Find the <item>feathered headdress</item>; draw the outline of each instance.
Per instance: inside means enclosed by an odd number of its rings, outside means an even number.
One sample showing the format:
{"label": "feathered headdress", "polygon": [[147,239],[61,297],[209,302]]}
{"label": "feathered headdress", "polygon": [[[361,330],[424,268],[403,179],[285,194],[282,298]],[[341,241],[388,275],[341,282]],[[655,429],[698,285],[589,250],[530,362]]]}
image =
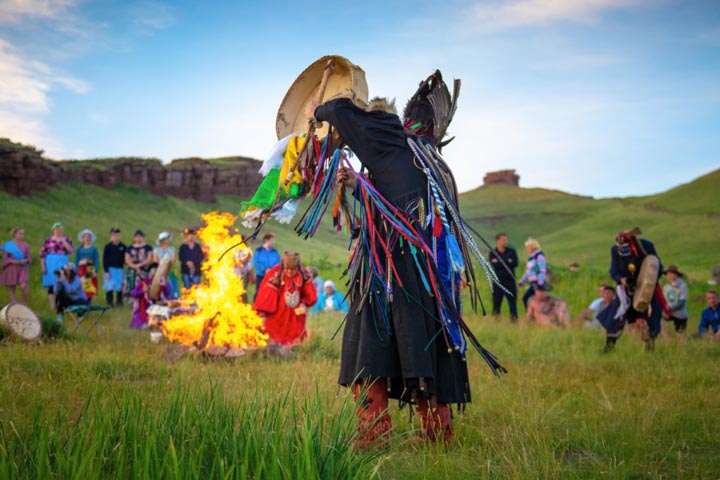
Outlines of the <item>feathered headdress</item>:
{"label": "feathered headdress", "polygon": [[443,141],[457,108],[457,100],[459,95],[461,82],[458,78],[454,80],[452,97],[447,86],[443,80],[441,72],[437,70],[420,84],[414,95],[409,99],[403,113],[403,120],[406,127],[412,132],[422,136],[432,137],[439,149],[448,144],[453,138]]}

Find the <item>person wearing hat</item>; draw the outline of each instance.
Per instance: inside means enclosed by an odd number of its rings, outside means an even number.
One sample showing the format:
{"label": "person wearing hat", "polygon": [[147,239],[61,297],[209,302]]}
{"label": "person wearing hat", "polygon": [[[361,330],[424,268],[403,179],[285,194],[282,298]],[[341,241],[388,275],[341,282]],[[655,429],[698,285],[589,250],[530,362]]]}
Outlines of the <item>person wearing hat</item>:
{"label": "person wearing hat", "polygon": [[58,322],[63,322],[63,312],[67,307],[77,305],[87,305],[89,302],[83,288],[82,282],[80,278],[77,274],[77,270],[74,263],[68,263],[62,268],[54,273],[55,279],[54,291],[57,299],[57,304],[56,308],[58,317],[57,318]]}
{"label": "person wearing hat", "polygon": [[639,237],[641,231],[637,227],[627,232],[623,231],[618,233],[616,237],[616,244],[611,247],[611,262],[609,273],[621,288],[617,289],[620,305],[619,309],[613,316],[612,326],[604,325],[607,331],[605,351],[609,352],[613,349],[617,340],[622,334],[625,322],[632,324],[640,320],[644,320],[646,324],[642,335],[646,350],[650,351],[654,349],[654,343],[661,330],[661,320],[663,308],[662,289],[656,287],[648,311],[638,311],[633,308],[633,298],[642,264],[646,257],[652,255],[657,256],[659,267],[657,280],[662,275],[663,267],[652,241]]}
{"label": "person wearing hat", "polygon": [[75,250],[75,259],[74,261],[76,268],[79,267],[81,261],[86,260],[91,261],[94,266],[99,266],[99,253],[97,248],[94,244],[96,237],[94,233],[89,229],[85,229],[78,234],[78,238],[80,245]]}
{"label": "person wearing hat", "polygon": [[51,311],[56,311],[56,295],[54,290],[56,283],[56,272],[59,272],[70,261],[69,256],[73,253],[74,249],[72,242],[69,238],[63,235],[63,226],[61,222],[55,222],[51,228],[51,236],[45,240],[40,251],[40,259],[42,278],[42,287],[48,288],[48,299]]}
{"label": "person wearing hat", "polygon": [[169,261],[169,268],[164,281],[169,285],[170,291],[170,299],[175,299],[179,298],[179,290],[177,278],[172,268],[177,258],[174,246],[170,245],[173,237],[170,233],[165,231],[160,233],[156,240],[156,246],[153,250],[153,262],[161,265],[163,261]]}
{"label": "person wearing hat", "polygon": [[674,322],[675,332],[682,335],[686,330],[688,318],[687,302],[688,296],[688,287],[683,278],[685,275],[680,271],[676,265],[669,265],[663,273],[670,282],[663,287],[663,292],[670,312],[670,316],[664,315],[665,320]]}
{"label": "person wearing hat", "polygon": [[[350,190],[361,205],[362,215],[350,261],[349,308],[343,335],[339,384],[350,388],[360,407],[357,412],[359,423],[355,444],[361,449],[389,442],[393,429],[388,407],[390,397],[413,405],[420,419],[423,440],[449,443],[453,437],[450,404],[468,404],[472,400],[465,356],[469,332],[460,314],[459,293],[463,275],[473,275],[466,267],[470,260],[459,246],[469,239],[456,237],[457,192],[451,172],[438,162],[432,141],[407,132],[392,103],[382,99],[372,99],[366,109],[347,98],[334,98],[322,104],[313,100],[306,105],[306,117],[317,122],[328,122],[362,163],[364,174],[359,175],[347,167],[339,168],[335,176],[338,184]],[[444,132],[440,125],[422,122],[415,117],[417,111],[431,112],[433,107],[425,95],[414,100],[423,104],[409,107],[406,121],[411,129],[420,122],[423,130],[441,137]],[[504,371],[495,358],[471,338],[493,371]],[[414,148],[430,154],[432,158],[419,159]],[[467,283],[473,290],[476,283],[470,279]],[[427,114],[427,122],[433,122],[434,115]]]}
{"label": "person wearing hat", "polygon": [[190,289],[192,285],[199,285],[201,277],[201,269],[204,258],[204,253],[200,245],[196,240],[196,230],[192,228],[186,228],[184,231],[184,239],[183,243],[180,247],[178,253],[181,266],[181,278],[185,289]]}
{"label": "person wearing hat", "polygon": [[335,312],[344,313],[348,313],[348,305],[344,295],[336,290],[334,282],[331,279],[324,282],[322,291],[318,296],[317,302],[313,308],[313,313],[318,313],[325,312],[330,313]]}
{"label": "person wearing hat", "polygon": [[119,228],[114,227],[110,229],[110,241],[105,245],[103,256],[104,286],[107,305],[111,307],[115,306],[119,307],[123,307],[123,283],[125,276],[124,266],[126,258],[127,248],[125,244],[121,242],[121,232]]}
{"label": "person wearing hat", "polygon": [[96,269],[99,268],[99,253],[97,247],[93,244],[96,239],[95,235],[90,229],[85,229],[78,234],[78,240],[82,243],[75,249],[75,265],[77,270],[77,274],[81,279],[86,296],[89,302],[98,294]]}
{"label": "person wearing hat", "polygon": [[126,249],[125,258],[125,264],[128,266],[125,281],[125,297],[129,300],[138,280],[148,274],[148,266],[153,262],[152,247],[145,242],[145,235],[143,231],[139,229],[135,231],[133,243]]}
{"label": "person wearing hat", "polygon": [[561,327],[570,328],[571,326],[570,315],[567,308],[566,302],[555,296],[547,294],[554,289],[547,283],[535,285],[535,294],[529,299],[526,314],[526,322],[530,322],[534,321],[540,326],[560,328]]}

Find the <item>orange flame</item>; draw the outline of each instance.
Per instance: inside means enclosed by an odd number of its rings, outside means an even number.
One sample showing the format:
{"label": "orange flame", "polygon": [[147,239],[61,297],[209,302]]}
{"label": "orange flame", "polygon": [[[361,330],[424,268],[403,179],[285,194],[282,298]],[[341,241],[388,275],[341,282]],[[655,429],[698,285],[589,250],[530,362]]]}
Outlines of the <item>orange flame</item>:
{"label": "orange flame", "polygon": [[180,315],[172,317],[162,325],[163,332],[168,339],[189,345],[200,343],[204,333],[209,335],[206,346],[214,345],[232,348],[266,347],[268,336],[264,333],[262,320],[251,306],[242,302],[241,295],[246,291],[241,279],[235,272],[233,255],[229,254],[219,261],[220,256],[229,248],[243,241],[242,237],[239,233],[230,234],[237,217],[228,213],[210,212],[201,216],[206,225],[198,231],[198,236],[205,249],[205,260],[202,266],[204,277],[203,282],[182,293],[181,304],[196,304],[197,308],[193,315]]}

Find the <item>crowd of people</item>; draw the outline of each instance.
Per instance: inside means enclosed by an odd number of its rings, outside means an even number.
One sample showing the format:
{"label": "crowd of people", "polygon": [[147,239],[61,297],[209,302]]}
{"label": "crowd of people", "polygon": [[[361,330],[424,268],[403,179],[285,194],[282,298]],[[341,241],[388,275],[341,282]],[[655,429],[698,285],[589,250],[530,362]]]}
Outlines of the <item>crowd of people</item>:
{"label": "crowd of people", "polygon": [[[599,296],[578,317],[579,322],[590,329],[604,329],[606,333],[605,353],[611,351],[628,323],[640,332],[648,350],[653,348],[655,339],[662,331],[662,320],[667,321],[680,336],[685,333],[689,317],[688,306],[688,287],[684,279],[685,275],[675,264],[663,268],[653,244],[649,240],[638,237],[640,231],[631,231],[618,234],[615,245],[611,247],[610,277],[617,282],[615,286],[604,284],[599,286]],[[522,298],[525,308],[525,320],[543,326],[560,328],[573,326],[565,300],[549,294],[554,288],[549,282],[548,263],[536,239],[530,237],[524,244],[528,256],[525,271],[516,284],[515,270],[519,264],[516,251],[508,246],[508,236],[503,232],[495,237],[496,246],[489,254],[489,260],[503,288],[494,288],[493,293],[493,315],[499,315],[503,299],[507,301],[510,318],[514,321],[518,320],[517,301],[517,287],[529,285]],[[720,312],[718,308],[718,291],[709,289],[705,295],[707,306],[701,313],[697,336],[720,339]],[[634,295],[640,281],[649,286],[646,304],[639,306],[633,304]],[[643,278],[643,262],[649,255],[657,259],[657,265],[647,278]],[[663,275],[667,280],[663,286],[660,280]]]}
{"label": "crowd of people", "polygon": [[[184,229],[182,243],[177,252],[171,242],[173,238],[169,232],[160,232],[153,247],[147,244],[143,230],[135,230],[132,244],[126,246],[121,240],[121,230],[112,227],[101,256],[96,244],[97,237],[91,229],[85,229],[77,234],[78,246],[66,235],[62,223],[56,221],[51,228],[51,235],[45,239],[39,253],[43,287],[47,289],[48,304],[62,322],[63,312],[68,306],[89,304],[104,289],[106,305],[118,308],[129,302],[137,309],[161,263],[165,262],[162,300],[178,299],[180,292],[179,284],[172,267],[179,259],[182,286],[187,289],[201,281],[204,253],[193,228]],[[639,312],[629,305],[628,290],[633,287],[641,261],[638,249],[630,246],[633,240],[648,254],[657,256],[654,245],[646,239],[620,235],[611,250],[610,275],[617,285],[599,285],[598,296],[576,319],[587,328],[606,330],[606,350],[610,351],[624,330],[625,323],[640,322],[636,329],[649,344],[662,332],[661,319],[678,334],[685,334],[688,321],[688,289],[684,273],[674,264],[658,272],[668,280],[653,296],[646,312]],[[552,293],[554,288],[549,281],[548,263],[537,239],[529,238],[524,245],[527,256],[524,273],[518,278],[515,274],[519,264],[517,251],[509,246],[507,233],[498,233],[495,238],[496,247],[489,252],[488,259],[499,279],[499,286],[493,289],[492,315],[499,316],[503,302],[507,303],[509,316],[514,322],[521,318],[517,305],[518,288],[528,285],[521,299],[525,308],[524,321],[548,327],[569,327],[573,324],[566,302]],[[280,272],[294,273],[300,256],[285,258],[288,268],[280,269],[284,257],[275,248],[275,234],[265,233],[260,246],[254,251],[246,245],[234,252],[235,270],[246,286],[256,284],[254,300],[264,316],[281,315],[267,305],[268,297],[258,299],[265,277],[274,276],[267,288],[277,287]],[[12,229],[11,238],[2,245],[2,266],[0,285],[7,287],[10,302],[29,302],[29,267],[32,261],[29,245],[24,241],[24,228]],[[301,267],[300,273],[308,278],[313,287],[313,300],[304,297],[303,307],[292,312],[349,312],[346,295],[336,290],[334,281],[324,281],[315,267]],[[718,291],[709,289],[705,294],[707,306],[701,313],[697,336],[711,335],[720,340],[720,313],[717,308]],[[278,337],[278,343],[298,342],[304,335],[304,321],[301,333]],[[623,315],[617,315],[617,309],[624,306]],[[103,285],[97,282],[99,273]]]}
{"label": "crowd of people", "polygon": [[[183,231],[183,240],[177,251],[172,244],[173,236],[168,232],[162,232],[157,236],[154,247],[146,243],[144,230],[135,230],[132,244],[126,245],[122,242],[120,228],[110,228],[109,240],[104,246],[101,254],[96,244],[97,237],[91,229],[84,229],[77,234],[78,244],[74,246],[72,239],[65,235],[63,223],[57,222],[51,226],[51,235],[44,240],[39,255],[42,279],[41,284],[46,290],[50,309],[57,313],[57,320],[62,323],[65,311],[69,306],[88,305],[98,296],[101,288],[105,293],[104,303],[109,307],[121,308],[126,304],[132,304],[131,327],[139,329],[148,327],[147,309],[155,303],[178,299],[181,291],[173,266],[179,261],[182,287],[188,289],[201,283],[205,253],[197,238],[196,229],[188,228]],[[282,255],[275,249],[275,235],[267,232],[262,238],[262,244],[254,251],[246,244],[234,253],[235,273],[241,277],[245,286],[256,284],[254,303],[256,310],[266,318],[266,328],[273,342],[288,345],[301,341],[305,335],[305,315],[312,308],[313,313],[328,312],[346,313],[348,308],[345,295],[336,290],[333,281],[323,281],[315,267],[306,268],[301,264],[299,254],[288,252]],[[29,267],[32,262],[30,247],[24,240],[24,229],[18,228],[11,231],[11,239],[2,245],[2,271],[0,275],[0,285],[7,286],[10,303],[21,302],[27,304],[29,299]],[[296,293],[295,285],[304,293],[291,310],[279,306],[274,290],[282,286],[284,299],[292,297]],[[151,299],[150,290],[156,275],[161,275],[159,294]],[[302,279],[309,279],[308,289]],[[246,291],[243,295],[244,303],[248,300]]]}

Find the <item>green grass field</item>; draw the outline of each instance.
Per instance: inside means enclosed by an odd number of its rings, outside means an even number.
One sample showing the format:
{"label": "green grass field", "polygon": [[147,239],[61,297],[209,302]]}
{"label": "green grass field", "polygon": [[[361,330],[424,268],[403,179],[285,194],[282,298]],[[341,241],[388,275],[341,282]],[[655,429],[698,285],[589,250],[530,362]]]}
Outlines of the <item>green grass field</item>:
{"label": "green grass field", "polygon": [[[162,355],[167,344],[151,345],[147,333],[129,330],[130,307],[107,314],[103,322],[109,333],[105,337],[75,335],[28,345],[9,340],[0,345],[0,478],[429,478],[720,478],[719,376],[720,344],[677,337],[671,332],[658,341],[655,353],[645,353],[638,335],[624,335],[614,353],[602,356],[603,334],[581,328],[550,330],[469,314],[469,322],[485,346],[497,354],[510,373],[498,381],[474,352],[468,355],[474,403],[455,417],[456,440],[450,448],[418,445],[408,409],[390,408],[399,442],[393,448],[378,455],[354,453],[348,442],[354,426],[353,407],[347,391],[335,386],[339,363],[339,338],[331,338],[342,319],[326,315],[309,319],[310,339],[293,358],[281,360],[258,350],[232,362],[185,358],[173,364]],[[720,186],[720,171],[653,197],[596,200],[545,190],[502,187],[481,188],[463,195],[462,211],[490,239],[497,230],[507,231],[517,246],[530,234],[539,238],[554,270],[556,291],[576,315],[595,297],[598,283],[606,281],[609,250],[617,230],[640,224],[655,243],[665,263],[675,263],[690,275],[690,331],[696,330],[710,268],[720,262],[718,205],[711,199]],[[143,228],[151,239],[166,228],[176,234],[207,210],[237,211],[240,199],[223,196],[216,205],[156,197],[129,186],[108,191],[82,184],[68,184],[24,200],[0,194],[0,224],[5,231],[22,225],[35,256],[53,221],[62,219],[70,236],[89,226],[102,238],[112,225],[121,227],[126,241],[136,228]],[[278,248],[300,250],[306,263],[320,265],[323,276],[337,280],[345,263],[347,240],[324,225],[316,239],[306,242],[296,237],[289,226],[269,225],[278,235]],[[50,317],[36,262],[32,270],[31,306],[44,316]],[[581,263],[580,273],[572,274],[566,268],[572,261]],[[7,292],[0,291],[0,304],[7,302]]]}

